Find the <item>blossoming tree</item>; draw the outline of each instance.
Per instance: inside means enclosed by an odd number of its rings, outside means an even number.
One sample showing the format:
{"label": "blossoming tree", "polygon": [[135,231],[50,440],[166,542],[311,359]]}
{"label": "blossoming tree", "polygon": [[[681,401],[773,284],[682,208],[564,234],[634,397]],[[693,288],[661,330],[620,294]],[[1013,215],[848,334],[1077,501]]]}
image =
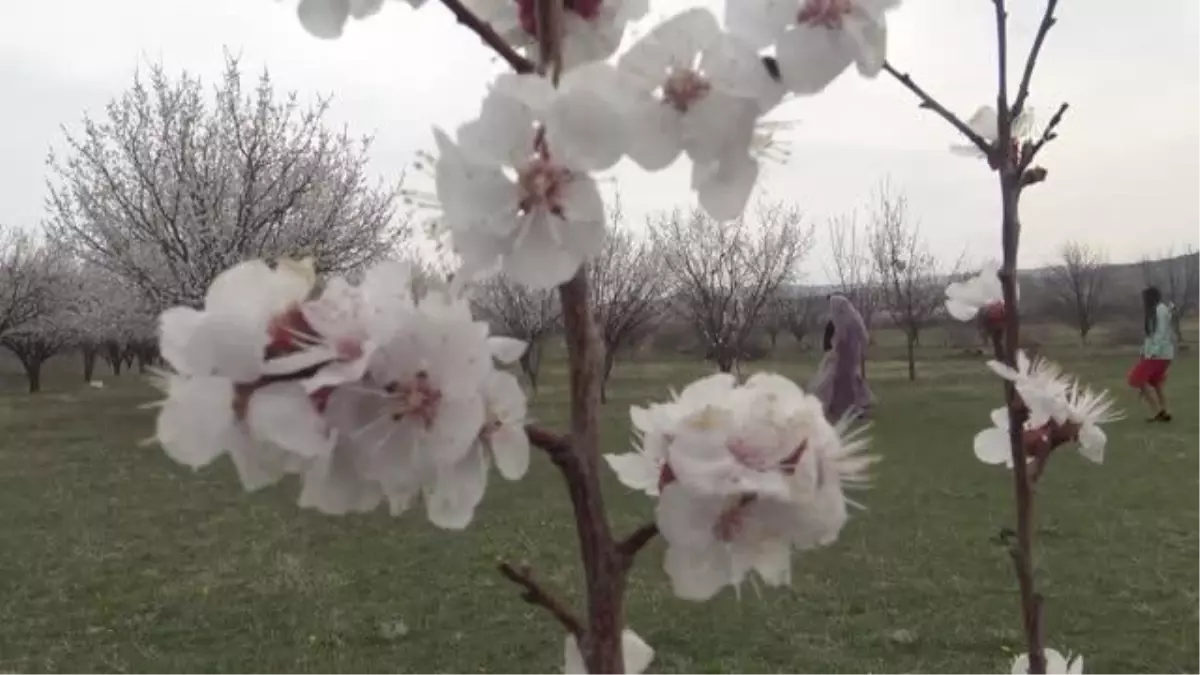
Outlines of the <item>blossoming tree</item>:
{"label": "blossoming tree", "polygon": [[[337,515],[386,507],[397,516],[419,504],[435,527],[465,529],[483,499],[491,467],[511,481],[526,473],[532,447],[546,454],[561,474],[571,501],[585,580],[582,612],[566,605],[529,570],[502,563],[499,571],[563,627],[566,672],[640,672],[649,665],[654,651],[624,625],[623,596],[632,561],[659,534],[666,544],[663,567],[677,596],[701,602],[754,576],[769,587],[788,583],[793,552],[833,543],[848,519],[847,488],[862,485],[869,463],[861,434],[826,421],[819,401],[779,374],[759,373],[744,381],[724,372],[700,379],[664,401],[630,409],[640,443],[630,451],[603,456],[622,484],[655,501],[655,520],[619,537],[612,529],[600,487],[599,405],[604,348],[596,327],[588,263],[604,249],[606,214],[595,176],[625,156],[651,172],[686,157],[699,206],[714,222],[739,221],[758,176],[758,121],[788,95],[814,95],[852,65],[866,77],[889,72],[960,129],[1002,178],[1004,267],[946,291],[956,316],[1004,319],[993,331],[998,354],[992,368],[1006,378],[1006,406],[975,442],[981,460],[1009,451],[1019,510],[1014,548],[1030,650],[1014,668],[1038,672],[1067,663],[1042,644],[1030,557],[1030,487],[1054,448],[1076,440],[1087,456],[1102,448],[1106,401],[1045,366],[1019,359],[1015,283],[1019,191],[1047,175],[1030,163],[1062,117],[1056,114],[1038,141],[1011,143],[1045,28],[1039,33],[1018,97],[1010,108],[1006,93],[1004,4],[996,1],[1001,70],[997,108],[964,124],[886,62],[886,14],[898,0],[742,0],[727,3],[724,27],[707,9],[690,8],[664,20],[617,56],[625,26],[647,14],[646,0],[441,0],[441,4],[512,68],[492,82],[476,118],[452,131],[435,128],[437,220],[461,264],[449,282],[414,291],[410,266],[394,261],[371,266],[356,283],[336,276],[318,283],[312,260],[243,260],[210,279],[201,307],[172,307],[160,317],[160,349],[172,370],[163,374],[157,437],[170,457],[195,468],[228,453],[246,489],[262,488],[289,474],[301,475],[300,505]],[[524,342],[495,335],[469,311],[470,288],[496,270],[532,290],[558,289],[568,360],[569,428],[561,433],[526,423],[525,393],[505,367],[521,358]],[[349,19],[366,20],[384,0],[301,0],[299,19],[316,36],[337,37]]]}
{"label": "blossoming tree", "polygon": [[153,65],[97,119],[85,116],[81,132],[66,135],[67,152],[50,160],[52,174],[47,229],[84,261],[109,270],[140,290],[157,307],[198,302],[217,273],[244,258],[302,252],[313,256],[320,271],[344,272],[386,256],[401,231],[395,224],[395,189],[371,185],[366,168],[369,138],[360,142],[325,127],[327,100],[304,109],[294,96],[280,98],[266,73],[248,93],[236,60],[230,57],[213,101],[206,101],[200,80],[185,73],[173,80],[160,65]]}

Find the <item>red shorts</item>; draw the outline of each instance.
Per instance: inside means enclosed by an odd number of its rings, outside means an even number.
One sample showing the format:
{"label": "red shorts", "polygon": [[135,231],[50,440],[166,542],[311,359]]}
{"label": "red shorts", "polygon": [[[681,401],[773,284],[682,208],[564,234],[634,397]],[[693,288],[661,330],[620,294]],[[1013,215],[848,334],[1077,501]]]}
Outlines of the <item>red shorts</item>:
{"label": "red shorts", "polygon": [[1142,357],[1130,371],[1128,375],[1128,382],[1131,387],[1139,389],[1146,385],[1159,386],[1165,381],[1168,370],[1172,360],[1148,358]]}

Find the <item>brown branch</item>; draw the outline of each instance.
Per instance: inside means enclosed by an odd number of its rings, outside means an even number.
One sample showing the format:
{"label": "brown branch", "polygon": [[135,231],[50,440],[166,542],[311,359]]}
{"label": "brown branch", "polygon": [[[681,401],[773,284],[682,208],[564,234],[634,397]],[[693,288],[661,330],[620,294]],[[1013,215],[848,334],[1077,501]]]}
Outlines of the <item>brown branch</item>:
{"label": "brown branch", "polygon": [[526,436],[533,446],[545,451],[556,464],[560,463],[565,457],[570,455],[571,447],[569,439],[550,430],[528,423],[525,427]]}
{"label": "brown branch", "polygon": [[531,61],[520,54],[493,29],[491,25],[481,19],[463,4],[461,0],[441,0],[442,4],[453,13],[457,21],[478,35],[483,42],[490,47],[520,75],[535,72],[535,66]]}
{"label": "brown branch", "polygon": [[1042,47],[1047,34],[1056,21],[1053,15],[1058,0],[1047,0],[1046,6],[1043,17],[1026,61],[1023,74],[1016,98],[1011,109],[1011,118],[1015,119],[1022,113],[1024,105],[1028,97],[1032,76]]}
{"label": "brown branch", "polygon": [[1062,120],[1069,107],[1069,103],[1063,102],[1051,118],[1036,141],[1026,143],[1021,153],[1020,169],[1022,173],[1029,167],[1037,153],[1048,143],[1057,137],[1056,129]]}
{"label": "brown branch", "polygon": [[922,107],[934,111],[953,126],[987,156],[991,158],[993,154],[993,149],[990,143],[972,129],[953,113],[939,103],[913,81],[907,73],[900,73],[890,63],[885,61],[882,68],[920,99]]}
{"label": "brown branch", "polygon": [[640,526],[618,544],[617,549],[626,567],[631,566],[638,553],[655,537],[660,533],[656,523],[652,522]]}
{"label": "brown branch", "polygon": [[622,672],[621,642],[622,612],[625,576],[613,538],[604,504],[599,475],[599,399],[603,348],[595,324],[589,296],[588,271],[585,263],[572,279],[559,287],[569,365],[571,462],[561,467],[572,504],[585,578],[588,632],[579,645],[589,672]]}
{"label": "brown branch", "polygon": [[527,566],[517,569],[507,563],[500,563],[497,567],[503,576],[524,589],[521,597],[528,603],[542,607],[546,610],[565,627],[567,631],[578,638],[583,635],[584,630],[583,625],[577,617],[535,580]]}
{"label": "brown branch", "polygon": [[[1004,0],[992,0],[994,5],[997,40],[997,99],[996,103],[997,125],[997,132],[996,145],[1008,156],[1012,135],[1011,123],[1015,118],[1011,116],[1008,104],[1007,65],[1007,16]],[[1013,159],[1009,155],[1009,160],[1003,163],[1007,164]]]}

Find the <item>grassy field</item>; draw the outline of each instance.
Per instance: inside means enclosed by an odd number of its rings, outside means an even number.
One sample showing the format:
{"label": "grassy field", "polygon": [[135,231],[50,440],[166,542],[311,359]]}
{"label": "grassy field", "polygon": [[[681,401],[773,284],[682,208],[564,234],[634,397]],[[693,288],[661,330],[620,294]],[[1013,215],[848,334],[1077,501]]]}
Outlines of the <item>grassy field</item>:
{"label": "grassy field", "polygon": [[[521,484],[493,479],[477,521],[462,535],[435,531],[418,512],[396,520],[382,514],[333,519],[294,508],[294,483],[246,496],[226,461],[194,475],[138,441],[151,434],[152,414],[136,407],[153,395],[136,377],[109,378],[105,390],[84,388],[75,362],[55,365],[42,395],[26,396],[15,372],[0,379],[0,671],[555,671],[561,669],[562,633],[549,618],[522,602],[492,568],[497,560],[530,561],[548,583],[577,599],[579,577],[569,509],[553,468],[539,457]],[[999,387],[978,361],[931,350],[922,354],[921,381],[910,385],[899,360],[874,360],[869,369],[880,401],[873,430],[874,451],[882,456],[871,491],[860,496],[869,509],[855,516],[835,546],[796,558],[793,589],[723,595],[704,605],[673,599],[661,571],[661,543],[647,548],[631,578],[629,622],[658,651],[652,670],[659,672],[1005,672],[1020,642],[1015,584],[996,532],[1011,523],[1010,483],[1004,470],[983,466],[971,454],[971,440],[997,402]],[[1132,351],[1062,347],[1045,350],[1097,385],[1111,387],[1130,416],[1110,426],[1108,459],[1096,467],[1069,450],[1056,457],[1043,481],[1038,508],[1038,567],[1050,645],[1085,654],[1089,672],[1197,672],[1198,660],[1197,366],[1193,356],[1182,357],[1171,373],[1176,419],[1171,425],[1145,425],[1140,405],[1122,383]],[[607,446],[620,451],[629,441],[627,408],[707,371],[703,364],[660,361],[618,366],[604,420]],[[650,516],[651,503],[608,478],[607,497],[619,531],[630,530]],[[549,362],[534,409],[540,421],[557,426],[565,414],[562,365]],[[806,377],[815,355],[756,365]]]}

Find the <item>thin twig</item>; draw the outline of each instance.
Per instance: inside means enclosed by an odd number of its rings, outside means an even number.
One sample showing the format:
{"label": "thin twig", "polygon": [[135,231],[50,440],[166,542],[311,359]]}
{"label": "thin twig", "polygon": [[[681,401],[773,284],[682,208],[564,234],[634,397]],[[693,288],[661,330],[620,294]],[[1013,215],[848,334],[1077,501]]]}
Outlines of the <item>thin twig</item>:
{"label": "thin twig", "polygon": [[461,0],[441,0],[442,4],[453,13],[457,21],[478,35],[483,42],[490,47],[519,74],[533,73],[535,69],[533,62],[521,55],[486,22],[481,19],[463,4]]}
{"label": "thin twig", "polygon": [[[997,96],[995,105],[997,120],[996,144],[1003,159],[998,165],[1002,167],[1008,167],[1016,160],[1012,156],[1012,119],[1008,103],[1007,66],[1007,14],[1004,0],[993,0],[995,16],[997,43]],[[1007,170],[1001,167],[1001,171]]]}
{"label": "thin twig", "polygon": [[521,597],[528,603],[539,606],[545,609],[567,629],[570,633],[578,638],[583,634],[583,625],[576,616],[535,580],[527,567],[523,566],[519,570],[507,563],[500,563],[497,567],[503,576],[524,589]]}
{"label": "thin twig", "polygon": [[1057,137],[1056,129],[1062,120],[1069,107],[1069,103],[1063,102],[1051,118],[1037,140],[1026,144],[1022,151],[1020,169],[1022,173],[1029,167],[1038,152],[1048,143]]}
{"label": "thin twig", "polygon": [[968,125],[933,98],[912,80],[908,74],[897,71],[890,63],[885,61],[883,69],[920,99],[921,107],[930,109],[938,114],[952,125],[974,145],[987,156],[991,157],[993,149],[987,140],[971,129]]}
{"label": "thin twig", "polygon": [[618,544],[617,549],[626,566],[631,566],[638,553],[660,532],[656,523],[652,522],[640,526]]}
{"label": "thin twig", "polygon": [[1019,89],[1011,110],[1012,119],[1016,119],[1022,112],[1028,96],[1033,73],[1042,47],[1049,29],[1057,22],[1053,15],[1058,0],[1048,0],[1039,28],[1026,60]]}
{"label": "thin twig", "polygon": [[568,438],[547,429],[528,423],[525,427],[526,436],[532,445],[546,452],[557,464],[564,456],[569,455],[571,446]]}

